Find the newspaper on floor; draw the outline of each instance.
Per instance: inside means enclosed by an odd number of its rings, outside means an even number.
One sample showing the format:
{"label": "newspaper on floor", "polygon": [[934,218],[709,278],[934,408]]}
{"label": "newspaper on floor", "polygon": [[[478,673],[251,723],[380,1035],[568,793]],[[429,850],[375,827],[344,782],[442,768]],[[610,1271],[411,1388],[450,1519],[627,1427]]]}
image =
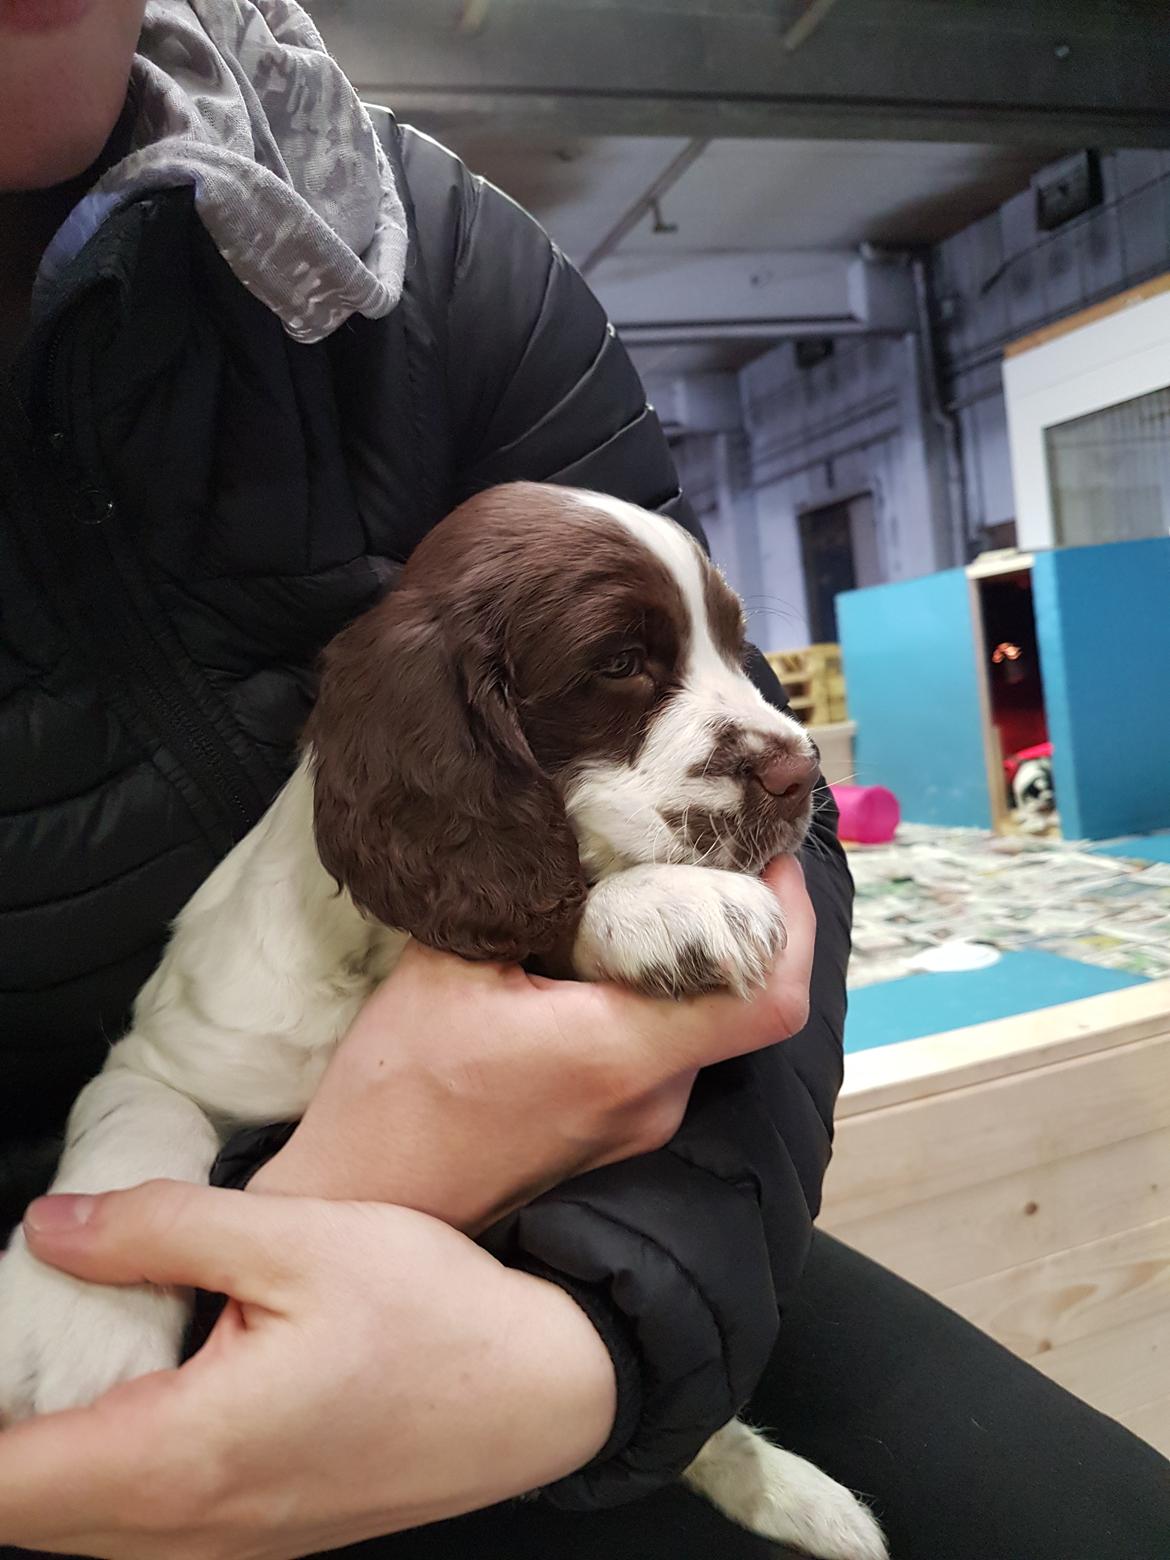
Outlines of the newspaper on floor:
{"label": "newspaper on floor", "polygon": [[922,952],[955,940],[984,944],[1001,951],[1035,947],[1085,962],[1150,978],[1170,977],[1170,864],[1098,855],[1076,842],[907,825],[892,845],[849,850],[856,888],[854,947],[849,983],[856,987],[907,975]]}

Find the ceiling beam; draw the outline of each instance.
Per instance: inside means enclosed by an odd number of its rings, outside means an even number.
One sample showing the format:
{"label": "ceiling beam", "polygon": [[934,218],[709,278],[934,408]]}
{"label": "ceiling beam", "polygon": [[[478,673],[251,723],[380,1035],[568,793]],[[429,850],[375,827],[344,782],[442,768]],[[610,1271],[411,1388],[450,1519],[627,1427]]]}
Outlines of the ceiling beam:
{"label": "ceiling beam", "polygon": [[876,0],[833,6],[793,50],[793,30],[809,12],[802,0],[517,0],[476,8],[469,27],[467,0],[315,0],[314,15],[341,64],[365,94],[440,135],[488,125],[498,134],[830,137],[1026,143],[1039,146],[1170,145],[1170,7],[1161,0]]}
{"label": "ceiling beam", "polygon": [[703,155],[710,143],[704,139],[691,139],[635,202],[627,209],[613,226],[598,240],[581,261],[580,269],[583,275],[589,276],[603,260],[616,251],[624,239],[638,227],[645,216],[659,210],[659,202]]}
{"label": "ceiling beam", "polygon": [[614,255],[597,266],[589,281],[612,321],[627,342],[660,343],[742,337],[772,340],[803,335],[899,334],[915,328],[913,285],[909,269],[896,260],[863,259],[848,251],[777,251],[749,254]]}
{"label": "ceiling beam", "polygon": [[737,375],[732,372],[699,372],[669,375],[651,375],[644,379],[647,397],[667,433],[723,433],[740,431],[743,426],[743,412]]}

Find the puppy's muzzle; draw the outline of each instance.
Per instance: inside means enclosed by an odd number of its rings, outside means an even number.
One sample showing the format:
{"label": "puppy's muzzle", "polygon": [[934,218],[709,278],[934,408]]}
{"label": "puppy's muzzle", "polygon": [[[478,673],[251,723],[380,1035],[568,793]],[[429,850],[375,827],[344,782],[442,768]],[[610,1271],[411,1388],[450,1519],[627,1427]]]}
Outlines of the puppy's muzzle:
{"label": "puppy's muzzle", "polygon": [[773,750],[751,766],[752,778],[776,801],[779,814],[788,822],[795,821],[804,810],[815,784],[817,770],[815,760],[810,756]]}

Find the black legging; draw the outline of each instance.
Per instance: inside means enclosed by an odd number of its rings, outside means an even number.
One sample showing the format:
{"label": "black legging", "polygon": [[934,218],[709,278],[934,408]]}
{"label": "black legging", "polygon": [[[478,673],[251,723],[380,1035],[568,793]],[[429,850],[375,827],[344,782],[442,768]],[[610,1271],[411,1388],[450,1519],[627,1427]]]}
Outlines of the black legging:
{"label": "black legging", "polygon": [[[1114,1422],[1080,1402],[926,1295],[830,1238],[820,1234],[749,1417],[774,1431],[780,1444],[813,1460],[840,1481],[870,1497],[887,1531],[893,1560],[1170,1560],[1170,1463]],[[345,1550],[350,1560],[780,1560],[777,1547],[739,1530],[679,1485],[634,1505],[589,1515],[561,1513],[539,1502],[518,1503]]]}
{"label": "black legging", "polygon": [[[889,1536],[893,1560],[1170,1560],[1170,1464],[1120,1426],[1078,1401],[929,1297],[828,1237],[820,1234],[749,1417],[774,1431],[779,1442],[871,1498]],[[677,1484],[637,1504],[593,1514],[562,1513],[538,1501],[516,1503],[332,1553],[352,1560],[781,1560],[777,1547],[742,1531]]]}

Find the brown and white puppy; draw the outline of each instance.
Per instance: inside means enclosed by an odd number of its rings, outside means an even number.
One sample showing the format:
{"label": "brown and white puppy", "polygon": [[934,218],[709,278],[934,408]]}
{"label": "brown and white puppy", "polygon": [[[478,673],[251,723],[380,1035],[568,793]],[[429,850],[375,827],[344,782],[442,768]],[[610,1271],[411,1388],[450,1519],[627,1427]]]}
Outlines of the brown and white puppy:
{"label": "brown and white puppy", "polygon": [[[800,847],[811,815],[816,753],[802,728],[766,703],[745,674],[741,605],[691,538],[672,522],[611,498],[549,486],[517,483],[478,495],[437,526],[412,554],[396,588],[331,643],[299,768],[258,825],[220,864],[181,912],[160,965],[137,998],[132,1026],[75,1104],[54,1191],[99,1192],[160,1177],[205,1181],[224,1135],[239,1125],[299,1117],[363,999],[393,968],[409,936],[471,958],[542,959],[586,979],[613,979],[652,993],[678,996],[724,987],[746,994],[764,978],[784,938],[780,909],[757,875],[771,857]],[[173,1292],[85,1284],[37,1264],[18,1235],[0,1264],[0,1421],[89,1402],[115,1383],[177,1362],[186,1306]],[[686,1478],[740,1523],[827,1560],[883,1560],[886,1548],[868,1510],[818,1470],[733,1421],[705,1446]]]}
{"label": "brown and white puppy", "polygon": [[[774,901],[752,878],[767,861],[802,844],[811,814],[816,752],[802,727],[767,703],[744,674],[745,640],[741,604],[692,539],[674,523],[613,499],[532,484],[516,484],[483,493],[442,522],[415,551],[396,590],[335,640],[326,653],[323,685],[306,735],[315,754],[314,807],[318,848],[324,865],[373,919],[465,956],[517,959],[550,952],[575,936],[574,971],[675,995],[730,985],[746,991],[770,963],[782,931]],[[596,934],[603,924],[619,938],[602,949]],[[720,932],[712,922],[722,912],[731,920]]]}

